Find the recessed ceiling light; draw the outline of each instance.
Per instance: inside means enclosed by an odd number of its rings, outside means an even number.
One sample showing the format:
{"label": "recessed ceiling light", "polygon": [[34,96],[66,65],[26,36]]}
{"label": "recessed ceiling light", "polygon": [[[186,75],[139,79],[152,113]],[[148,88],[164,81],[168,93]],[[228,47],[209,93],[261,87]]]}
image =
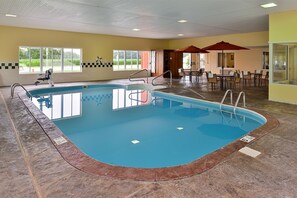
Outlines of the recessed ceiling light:
{"label": "recessed ceiling light", "polygon": [[186,23],[188,21],[183,19],[178,21],[180,23]]}
{"label": "recessed ceiling light", "polygon": [[277,4],[273,3],[268,3],[266,4],[259,5],[263,8],[269,8],[277,6]]}
{"label": "recessed ceiling light", "polygon": [[17,17],[17,15],[11,14],[7,14],[4,16],[9,17]]}
{"label": "recessed ceiling light", "polygon": [[184,34],[178,34],[178,36],[184,36]]}
{"label": "recessed ceiling light", "polygon": [[141,30],[137,28],[135,28],[131,30],[135,31],[139,31]]}

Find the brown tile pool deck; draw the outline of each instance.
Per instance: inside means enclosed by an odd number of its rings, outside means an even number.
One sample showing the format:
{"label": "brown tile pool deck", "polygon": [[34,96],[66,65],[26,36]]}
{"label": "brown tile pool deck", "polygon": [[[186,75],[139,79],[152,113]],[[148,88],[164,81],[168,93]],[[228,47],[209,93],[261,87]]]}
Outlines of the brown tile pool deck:
{"label": "brown tile pool deck", "polygon": [[[225,146],[190,163],[178,166],[159,168],[133,168],[110,165],[94,160],[79,150],[58,128],[54,125],[52,121],[45,116],[31,101],[24,93],[19,94],[19,96],[39,124],[50,139],[61,155],[69,164],[82,171],[96,175],[122,179],[128,179],[140,181],[154,181],[178,179],[192,176],[203,172],[210,169],[221,162],[231,154],[247,145],[252,143],[248,143],[238,140],[237,140]],[[257,112],[264,116],[268,120],[265,124],[247,134],[255,137],[254,141],[267,134],[274,128],[278,126],[279,122],[273,117],[265,112],[254,109],[250,109]],[[60,137],[64,137],[68,142],[58,145],[57,145],[54,139]]]}

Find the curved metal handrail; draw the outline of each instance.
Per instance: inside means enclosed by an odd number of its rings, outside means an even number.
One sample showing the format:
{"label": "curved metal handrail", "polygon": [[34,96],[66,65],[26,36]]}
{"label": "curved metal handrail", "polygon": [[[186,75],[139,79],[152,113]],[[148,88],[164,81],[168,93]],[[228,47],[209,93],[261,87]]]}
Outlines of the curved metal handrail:
{"label": "curved metal handrail", "polygon": [[25,90],[29,98],[32,98],[33,97],[29,91],[28,93],[28,91],[22,84],[18,83],[15,83],[11,85],[11,98],[15,97],[14,96],[14,89],[18,86],[22,87],[23,89],[24,90]]}
{"label": "curved metal handrail", "polygon": [[220,106],[220,111],[222,109],[222,105],[228,93],[230,92],[230,103],[232,106],[233,102],[233,93],[231,89],[228,89],[225,93],[221,101]]}
{"label": "curved metal handrail", "polygon": [[[168,70],[163,73],[159,75],[154,78],[153,77],[152,84],[153,86],[162,85],[166,84],[169,85],[170,88],[172,85],[172,74],[171,70]],[[166,73],[170,73],[170,78],[169,83],[165,82],[167,83],[155,84],[154,81],[160,77],[163,77],[164,73],[165,75]]]}
{"label": "curved metal handrail", "polygon": [[243,95],[242,99],[243,97],[243,107],[246,107],[245,94],[243,91],[241,91],[238,96],[236,102],[234,106],[234,110],[233,110],[235,115],[236,111],[236,109],[239,101],[241,97],[241,95]]}
{"label": "curved metal handrail", "polygon": [[145,80],[143,79],[132,79],[132,77],[139,73],[144,72],[142,71],[146,71],[147,75],[146,74],[147,84],[148,82],[149,73],[147,69],[143,69],[141,70],[140,70],[131,74],[129,77],[129,81],[143,81],[145,84]]}
{"label": "curved metal handrail", "polygon": [[129,99],[135,101],[143,103],[147,103],[148,101],[148,95],[144,100],[140,100],[138,99],[132,98],[132,95],[135,94],[143,93],[146,91],[144,90],[138,91],[138,90],[135,92],[131,91],[131,92],[128,96]]}

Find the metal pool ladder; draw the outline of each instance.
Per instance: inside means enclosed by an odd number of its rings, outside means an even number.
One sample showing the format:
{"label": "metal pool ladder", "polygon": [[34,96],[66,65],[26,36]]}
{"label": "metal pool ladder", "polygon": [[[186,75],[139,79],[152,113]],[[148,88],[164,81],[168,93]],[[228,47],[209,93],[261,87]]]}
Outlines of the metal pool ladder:
{"label": "metal pool ladder", "polygon": [[[148,83],[148,79],[149,73],[147,69],[143,69],[141,70],[131,74],[129,77],[129,81],[143,81],[145,83]],[[132,77],[139,73],[144,72],[142,71],[146,71],[147,76],[146,74],[146,76],[147,82],[144,81],[146,80],[142,79],[132,79]]]}
{"label": "metal pool ladder", "polygon": [[243,107],[246,107],[245,94],[243,91],[241,91],[238,96],[235,104],[234,107],[233,112],[234,110],[234,115],[236,113],[236,109],[239,101],[242,95],[243,101]]}
{"label": "metal pool ladder", "polygon": [[11,85],[11,98],[15,97],[14,96],[14,92],[15,88],[19,86],[20,87],[24,89],[22,90],[25,90],[29,98],[32,98],[32,96],[30,92],[28,92],[28,91],[22,84],[18,83],[15,83]]}
{"label": "metal pool ladder", "polygon": [[[170,88],[172,85],[172,74],[171,70],[168,70],[163,73],[157,76],[152,80],[152,85],[154,86],[167,84]],[[154,82],[155,80],[161,77],[163,77],[164,74],[168,74],[166,73],[170,73],[170,78],[169,83],[165,83],[157,84]]]}
{"label": "metal pool ladder", "polygon": [[[242,95],[243,103],[243,107],[246,107],[245,93],[242,91],[241,91],[238,96],[233,108],[233,112],[234,114],[236,113],[236,109],[238,105],[239,101]],[[229,92],[230,94],[230,103],[232,106],[233,102],[233,93],[231,89],[228,89],[225,93],[225,94],[221,101],[220,106],[220,110],[222,110],[222,106],[225,100],[227,95],[228,95]]]}
{"label": "metal pool ladder", "polygon": [[233,102],[233,93],[231,89],[228,89],[225,93],[221,101],[220,106],[220,110],[222,110],[222,104],[223,104],[225,100],[227,95],[228,95],[229,92],[230,94],[230,103],[232,106]]}

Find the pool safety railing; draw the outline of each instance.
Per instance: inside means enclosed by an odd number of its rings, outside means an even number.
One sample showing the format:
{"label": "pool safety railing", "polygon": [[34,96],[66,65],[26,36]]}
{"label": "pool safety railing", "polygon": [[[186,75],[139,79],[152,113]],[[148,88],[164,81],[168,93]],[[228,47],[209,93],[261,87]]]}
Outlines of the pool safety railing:
{"label": "pool safety railing", "polygon": [[229,92],[230,94],[230,103],[232,106],[233,102],[233,93],[231,89],[228,89],[225,93],[221,101],[220,106],[220,110],[222,110],[222,105],[224,102]]}
{"label": "pool safety railing", "polygon": [[[159,75],[154,78],[153,77],[152,84],[154,86],[162,85],[167,84],[170,88],[172,85],[172,74],[171,70],[168,70],[163,73]],[[170,75],[169,84],[168,82],[162,83],[158,83],[158,84],[154,82],[159,78],[164,76],[163,75],[167,74],[168,72]]]}
{"label": "pool safety railing", "polygon": [[11,98],[15,97],[14,96],[14,91],[16,87],[21,87],[24,91],[25,89],[25,91],[29,98],[32,98],[32,96],[30,92],[28,92],[28,91],[22,84],[18,83],[15,83],[11,85]]}
{"label": "pool safety railing", "polygon": [[246,107],[245,93],[242,91],[241,91],[238,96],[236,102],[234,106],[234,110],[233,110],[235,115],[236,111],[236,109],[238,105],[239,101],[242,95],[243,103],[243,107]]}
{"label": "pool safety railing", "polygon": [[[129,77],[129,81],[132,81],[130,82],[135,81],[143,81],[144,83],[148,83],[148,81],[149,73],[147,69],[142,69],[142,70],[132,73]],[[133,78],[135,75],[143,72],[146,71],[146,81],[143,79],[137,79]]]}

